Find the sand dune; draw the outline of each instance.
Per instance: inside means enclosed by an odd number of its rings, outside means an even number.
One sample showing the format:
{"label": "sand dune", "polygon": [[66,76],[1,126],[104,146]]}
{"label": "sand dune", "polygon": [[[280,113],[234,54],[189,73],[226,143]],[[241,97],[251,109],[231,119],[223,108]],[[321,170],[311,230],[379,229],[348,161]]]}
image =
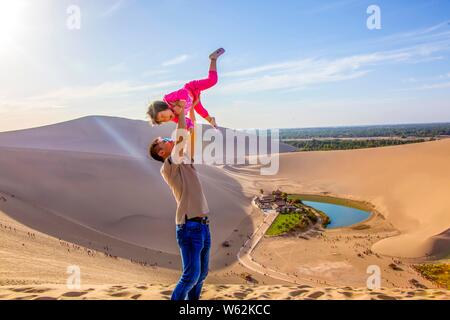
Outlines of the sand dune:
{"label": "sand dune", "polygon": [[[1,155],[0,160],[0,189],[28,203],[32,203],[41,208],[50,211],[72,223],[79,224],[108,235],[141,246],[174,254],[179,253],[175,242],[174,223],[175,202],[171,193],[159,174],[160,164],[146,157],[146,149],[149,141],[159,135],[167,135],[171,129],[163,127],[150,128],[145,122],[103,117],[89,117],[80,120],[36,129],[0,134]],[[215,238],[215,249],[246,216],[246,211],[249,206],[249,198],[243,195],[241,186],[215,167],[199,166],[199,170],[211,210],[212,226]],[[36,212],[21,213],[9,206],[4,211],[26,224],[30,225],[43,232],[63,238],[70,235],[72,241],[83,237],[67,230],[67,234],[62,234],[49,220],[53,219],[44,216],[38,217]]]}
{"label": "sand dune", "polygon": [[[115,297],[108,293],[120,291],[116,297],[129,298],[167,298],[168,284],[176,281],[180,264],[174,233],[174,203],[172,195],[160,176],[158,163],[146,158],[147,143],[156,136],[169,134],[173,126],[149,127],[145,122],[105,117],[88,117],[55,125],[20,131],[0,133],[0,208],[9,224],[17,222],[17,229],[24,225],[45,235],[45,241],[28,243],[15,233],[2,238],[2,252],[8,256],[0,265],[5,286],[0,289],[0,298],[87,298]],[[259,286],[251,290],[230,284],[245,283],[240,274],[249,270],[236,262],[236,253],[262,221],[262,215],[251,206],[251,197],[261,189],[270,190],[280,187],[285,191],[295,193],[327,193],[352,199],[358,199],[372,203],[385,218],[386,230],[398,230],[395,234],[373,242],[372,249],[377,253],[397,257],[423,257],[429,255],[439,258],[450,255],[450,196],[450,139],[411,145],[361,150],[280,154],[280,170],[275,176],[260,176],[258,166],[198,166],[211,211],[213,238],[211,283],[225,285],[209,286],[204,294],[206,298],[220,299],[235,298],[362,298],[384,298],[394,296],[398,298],[435,297],[442,294],[434,291],[414,292],[396,289],[379,292],[377,297],[363,289],[328,289],[288,287]],[[18,284],[62,283],[66,275],[46,272],[42,260],[53,259],[52,270],[63,270],[73,259],[73,255],[65,256],[66,249],[58,253],[51,236],[83,246],[84,254],[76,257],[77,262],[89,270],[88,277],[93,292],[77,296],[66,295],[63,288],[54,285],[34,295],[35,287],[17,287]],[[118,258],[91,261],[85,254],[89,248]],[[133,279],[126,279],[129,259],[146,263],[142,270],[133,269]],[[278,239],[272,246],[288,253],[295,239]],[[252,275],[262,284],[281,283],[263,273]],[[148,285],[152,293],[141,293],[135,283],[162,283],[162,286]],[[31,261],[16,269],[17,261],[15,252]],[[109,283],[125,286],[121,289],[98,285]],[[224,250],[221,245],[226,239],[232,246]],[[293,150],[281,144],[281,152]],[[320,247],[330,244],[318,241]],[[35,250],[20,250],[29,246]],[[415,276],[411,271],[407,277]]]}

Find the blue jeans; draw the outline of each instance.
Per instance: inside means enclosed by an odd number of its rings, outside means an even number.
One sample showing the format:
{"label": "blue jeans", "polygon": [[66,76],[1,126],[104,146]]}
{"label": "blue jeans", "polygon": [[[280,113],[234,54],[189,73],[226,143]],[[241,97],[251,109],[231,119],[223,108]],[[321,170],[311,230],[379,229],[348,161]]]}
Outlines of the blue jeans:
{"label": "blue jeans", "polygon": [[172,294],[171,300],[199,300],[204,280],[205,280],[208,273],[209,259],[211,240],[209,225],[196,222],[188,221],[183,225],[177,225],[176,229],[177,241],[181,251],[183,273],[179,280],[177,285]]}

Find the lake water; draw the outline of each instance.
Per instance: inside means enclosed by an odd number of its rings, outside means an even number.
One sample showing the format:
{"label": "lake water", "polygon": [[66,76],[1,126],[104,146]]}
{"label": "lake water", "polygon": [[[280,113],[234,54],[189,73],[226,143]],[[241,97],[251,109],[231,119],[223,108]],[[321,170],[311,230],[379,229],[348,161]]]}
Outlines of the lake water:
{"label": "lake water", "polygon": [[370,212],[365,211],[345,206],[327,203],[322,202],[308,201],[302,201],[304,204],[319,210],[323,212],[328,215],[331,219],[331,223],[326,228],[337,228],[352,225],[365,220],[370,217]]}

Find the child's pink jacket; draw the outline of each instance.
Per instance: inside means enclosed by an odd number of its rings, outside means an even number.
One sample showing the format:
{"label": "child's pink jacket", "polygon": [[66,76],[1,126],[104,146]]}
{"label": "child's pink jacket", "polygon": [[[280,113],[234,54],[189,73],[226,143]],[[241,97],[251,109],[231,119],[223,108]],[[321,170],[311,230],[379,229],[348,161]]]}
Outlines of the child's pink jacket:
{"label": "child's pink jacket", "polygon": [[[208,78],[200,80],[195,80],[188,83],[181,89],[165,95],[163,99],[168,105],[172,109],[175,102],[181,100],[186,101],[185,114],[188,115],[194,101],[198,99],[198,103],[194,107],[195,111],[204,118],[207,118],[209,115],[208,111],[204,108],[200,100],[200,93],[205,90],[213,86],[217,83],[217,71],[209,71]],[[186,118],[187,129],[193,128],[193,122],[188,118]],[[177,117],[171,120],[176,123],[179,121]]]}
{"label": "child's pink jacket", "polygon": [[[169,108],[173,109],[173,104],[177,101],[182,100],[186,101],[185,110],[185,114],[188,115],[193,103],[192,99],[187,89],[186,88],[182,88],[182,89],[176,91],[165,95],[163,100],[168,104]],[[186,125],[188,130],[192,128],[193,128],[193,124],[191,120],[192,119],[186,118]],[[178,117],[177,117],[172,120],[172,121],[176,123],[178,123]]]}

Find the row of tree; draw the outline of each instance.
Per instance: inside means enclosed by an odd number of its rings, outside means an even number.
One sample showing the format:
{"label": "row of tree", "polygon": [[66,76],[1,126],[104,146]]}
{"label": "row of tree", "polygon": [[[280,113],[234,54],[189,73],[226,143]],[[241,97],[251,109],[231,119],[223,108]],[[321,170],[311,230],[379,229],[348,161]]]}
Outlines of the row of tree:
{"label": "row of tree", "polygon": [[320,138],[343,138],[366,137],[434,137],[442,135],[450,135],[450,123],[435,123],[431,124],[416,124],[394,125],[359,126],[347,127],[335,127],[313,128],[302,128],[280,129],[280,139],[297,139]]}
{"label": "row of tree", "polygon": [[370,140],[342,140],[338,139],[328,140],[312,140],[304,141],[285,141],[285,143],[289,144],[299,149],[299,151],[320,151],[341,150],[371,148],[388,146],[399,145],[411,143],[425,142],[425,139],[407,140],[392,139]]}

